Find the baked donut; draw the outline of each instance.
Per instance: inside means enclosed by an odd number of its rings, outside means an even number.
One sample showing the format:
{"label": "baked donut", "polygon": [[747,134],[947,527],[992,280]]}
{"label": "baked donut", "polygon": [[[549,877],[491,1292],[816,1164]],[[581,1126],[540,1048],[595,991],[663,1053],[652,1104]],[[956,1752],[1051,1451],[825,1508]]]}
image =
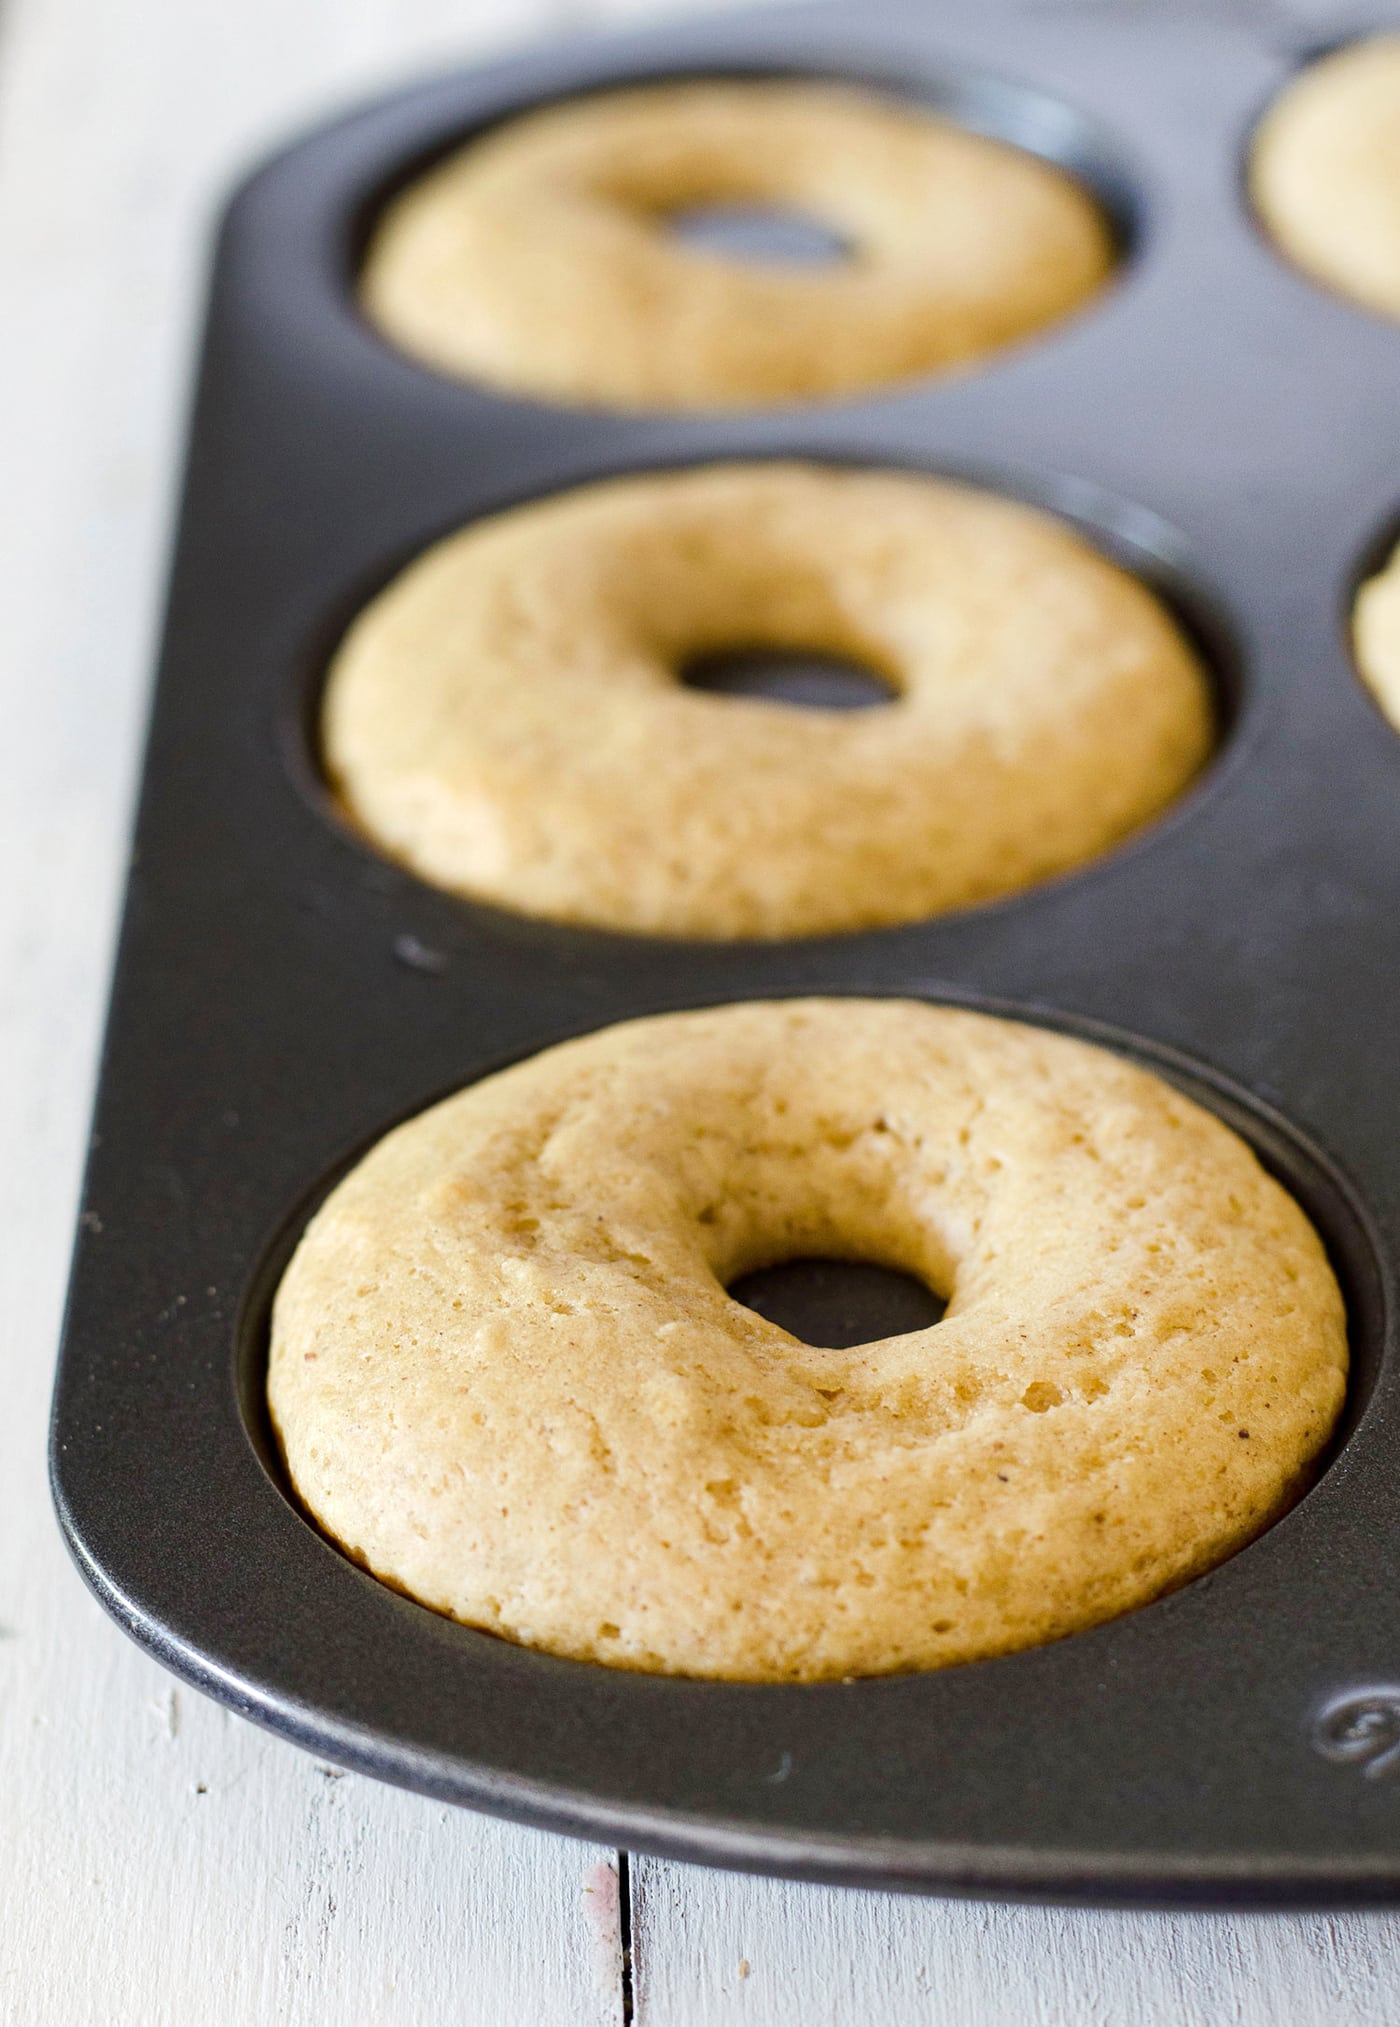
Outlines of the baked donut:
{"label": "baked donut", "polygon": [[[1209,689],[1197,660],[1152,594],[1044,512],[924,476],[765,463],[711,467],[602,483],[474,524],[430,549],[367,607],[335,655],[322,707],[324,768],[347,814],[380,848],[438,886],[531,915],[634,932],[712,938],[804,936],[909,921],[1014,891],[1099,854],[1172,801],[1208,756],[1212,735]],[[735,645],[798,648],[854,657],[884,674],[900,695],[886,707],[843,713],[703,693],[676,680],[691,657]]]}
{"label": "baked donut", "polygon": [[1259,127],[1252,154],[1251,183],[1255,206],[1276,242],[1295,263],[1325,285],[1374,310],[1400,320],[1400,34],[1388,34],[1353,44],[1311,65],[1278,98]]}
{"label": "baked donut", "polygon": [[1355,603],[1353,618],[1354,651],[1360,672],[1390,723],[1400,730],[1400,550],[1398,546],[1383,569],[1361,587]]}
{"label": "baked donut", "polygon": [[[522,117],[453,154],[388,203],[368,248],[359,288],[366,315],[398,347],[441,371],[555,401],[607,407],[698,409],[769,404],[854,392],[966,364],[1067,315],[1101,288],[1115,260],[1111,233],[1096,203],[1071,177],[1033,156],[958,128],[912,104],[846,86],[776,81],[714,81],[633,88],[581,98]],[[690,246],[666,227],[669,214],[724,201],[785,207],[820,221],[851,251],[823,268],[754,263]]]}
{"label": "baked donut", "polygon": [[[747,1680],[799,1680],[939,1667],[1050,1640],[1136,1607],[1226,1557],[1275,1518],[1300,1491],[1343,1401],[1347,1352],[1342,1301],[1315,1231],[1239,1137],[1156,1077],[1096,1047],[1002,1019],[890,1000],[804,1000],[668,1015],[611,1027],[483,1080],[390,1133],[335,1190],[311,1222],[276,1294],[268,1398],[293,1485],[324,1529],[368,1569],[440,1612],[553,1653],[635,1669]],[[811,1348],[730,1298],[725,1285],[751,1269],[806,1254],[873,1260],[921,1276],[949,1305],[935,1327],[842,1351]]]}

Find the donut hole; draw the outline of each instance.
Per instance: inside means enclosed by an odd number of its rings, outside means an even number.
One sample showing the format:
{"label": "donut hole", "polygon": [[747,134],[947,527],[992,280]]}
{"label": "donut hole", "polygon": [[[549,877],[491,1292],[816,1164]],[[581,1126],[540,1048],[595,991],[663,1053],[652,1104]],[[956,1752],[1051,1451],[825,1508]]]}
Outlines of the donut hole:
{"label": "donut hole", "polygon": [[659,214],[657,222],[672,240],[695,252],[753,264],[802,267],[829,267],[856,257],[858,249],[852,240],[815,215],[785,204],[757,201],[691,201]]}
{"label": "donut hole", "polygon": [[805,1256],[743,1273],[728,1286],[730,1298],[814,1348],[843,1350],[892,1337],[926,1330],[941,1321],[948,1305],[926,1282],[912,1274],[880,1263]]}
{"label": "donut hole", "polygon": [[787,647],[753,645],[703,651],[683,660],[677,672],[683,686],[717,697],[750,698],[811,710],[848,711],[871,709],[894,702],[901,693],[891,679],[870,664],[851,656]]}

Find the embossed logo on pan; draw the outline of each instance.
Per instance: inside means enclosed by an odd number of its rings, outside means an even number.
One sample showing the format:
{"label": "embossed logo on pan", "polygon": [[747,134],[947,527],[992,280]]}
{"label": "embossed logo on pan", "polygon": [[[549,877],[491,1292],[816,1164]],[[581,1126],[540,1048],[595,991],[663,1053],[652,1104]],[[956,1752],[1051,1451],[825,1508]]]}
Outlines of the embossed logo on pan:
{"label": "embossed logo on pan", "polygon": [[1381,1780],[1400,1772],[1400,1686],[1382,1685],[1346,1690],[1331,1697],[1316,1714],[1311,1729],[1311,1741],[1317,1753],[1333,1762],[1354,1766],[1366,1779]]}

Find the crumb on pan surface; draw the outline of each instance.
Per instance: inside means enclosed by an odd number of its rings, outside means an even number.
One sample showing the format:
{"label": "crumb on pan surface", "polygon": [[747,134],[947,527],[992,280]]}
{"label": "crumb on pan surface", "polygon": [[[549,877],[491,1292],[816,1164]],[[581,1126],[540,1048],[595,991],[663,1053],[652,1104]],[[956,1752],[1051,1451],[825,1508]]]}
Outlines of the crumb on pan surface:
{"label": "crumb on pan surface", "polygon": [[[1160,813],[1206,763],[1214,733],[1211,689],[1199,659],[1157,597],[1053,515],[970,487],[917,474],[776,462],[710,465],[604,481],[488,517],[435,544],[366,607],[334,656],[321,710],[324,766],[351,820],[387,854],[447,890],[539,917],[629,932],[722,939],[821,935],[910,921],[1007,895],[1094,858]],[[687,657],[739,644],[829,652],[867,662],[899,693],[881,708],[844,714],[703,694],[678,679]]]}
{"label": "crumb on pan surface", "polygon": [[[912,103],[839,84],[731,80],[671,84],[590,95],[520,117],[457,151],[390,201],[372,238],[359,284],[365,313],[390,341],[438,370],[558,401],[605,407],[706,408],[774,404],[854,392],[969,363],[1069,314],[1102,287],[1115,260],[1111,232],[1096,202],[1069,175],[1032,155],[954,126]],[[786,205],[820,220],[852,248],[851,256],[816,270],[740,261],[681,243],[665,227],[668,212],[723,201]]]}
{"label": "crumb on pan surface", "polygon": [[[1312,1225],[1236,1134],[1156,1077],[1099,1048],[1012,1021],[903,1001],[813,1000],[738,1005],[635,1021],[562,1045],[467,1089],[387,1135],[312,1219],[275,1299],[269,1405],[297,1492],[325,1529],[368,1568],[438,1610],[530,1646],[626,1668],[741,1680],[795,1681],[938,1667],[1052,1640],[1140,1605],[1221,1560],[1271,1522],[1301,1490],[1342,1406],[1347,1358],[1343,1301]],[[923,1277],[949,1304],[935,1327],[843,1351],[813,1349],[730,1299],[725,1285],[753,1267],[806,1253],[873,1259]]]}

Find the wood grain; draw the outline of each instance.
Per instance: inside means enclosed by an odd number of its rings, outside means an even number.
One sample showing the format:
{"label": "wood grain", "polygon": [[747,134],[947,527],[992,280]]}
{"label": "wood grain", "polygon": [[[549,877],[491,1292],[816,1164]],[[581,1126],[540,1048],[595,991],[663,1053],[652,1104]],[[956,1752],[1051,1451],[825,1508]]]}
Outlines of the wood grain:
{"label": "wood grain", "polygon": [[1233,2027],[1389,2027],[1400,2017],[1400,1920],[1391,1915],[1244,1916],[1088,1911],[913,1899],[730,1875],[635,1858],[632,1862],[632,1938],[637,2027],[854,2027],[854,2022],[929,2023],[929,2027]]}

